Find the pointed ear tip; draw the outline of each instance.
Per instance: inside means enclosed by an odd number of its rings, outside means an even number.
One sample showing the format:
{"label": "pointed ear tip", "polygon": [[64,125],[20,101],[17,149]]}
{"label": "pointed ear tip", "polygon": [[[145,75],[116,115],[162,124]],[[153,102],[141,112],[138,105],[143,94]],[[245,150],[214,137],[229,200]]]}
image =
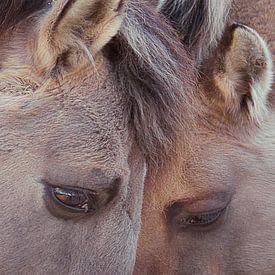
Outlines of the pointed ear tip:
{"label": "pointed ear tip", "polygon": [[265,56],[267,59],[271,59],[271,53],[267,44],[267,43],[261,35],[254,29],[242,24],[239,24],[235,23],[233,29],[233,33],[234,31],[233,37],[239,41],[239,43],[243,43],[244,46],[248,46],[249,51],[250,50],[255,50],[255,52],[262,53],[264,58]]}
{"label": "pointed ear tip", "polygon": [[257,31],[245,25],[239,24],[234,24],[232,28],[233,33],[232,36],[231,49],[228,55],[235,60],[232,63],[235,69],[240,68],[244,70],[254,79],[260,79],[265,80],[266,83],[271,81],[273,68],[272,55],[268,45],[266,42]]}
{"label": "pointed ear tip", "polygon": [[271,88],[273,76],[272,67],[272,56],[267,44],[261,36],[252,28],[239,24],[235,24],[231,29],[230,36],[232,39],[228,51],[222,53],[227,56],[223,59],[225,71],[221,76],[214,79],[215,83],[225,98],[226,105],[234,106],[232,99],[236,99],[237,105],[236,110],[240,111],[240,103],[245,103],[247,104],[242,104],[249,113],[249,118],[254,121],[263,121],[267,112],[267,100],[268,94],[272,91]]}

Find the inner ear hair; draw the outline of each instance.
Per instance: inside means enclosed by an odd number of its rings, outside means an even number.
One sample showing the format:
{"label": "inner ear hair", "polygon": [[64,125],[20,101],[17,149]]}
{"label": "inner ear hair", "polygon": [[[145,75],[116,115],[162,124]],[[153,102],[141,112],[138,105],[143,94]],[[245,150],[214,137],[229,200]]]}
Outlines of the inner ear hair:
{"label": "inner ear hair", "polygon": [[271,91],[272,81],[272,56],[266,43],[256,31],[246,26],[239,24],[232,24],[225,32],[220,44],[212,56],[203,63],[203,72],[212,84],[212,88],[216,91],[211,93],[205,89],[211,99],[218,100],[217,106],[222,109],[222,112],[232,117],[238,121],[245,121],[245,117],[259,125],[264,119],[268,111],[268,96]]}
{"label": "inner ear hair", "polygon": [[35,62],[38,66],[40,71],[49,73],[56,66],[58,58],[67,52],[73,52],[72,49],[83,52],[93,62],[93,56],[105,46],[119,30],[122,20],[124,12],[124,0],[92,0],[88,1],[84,0],[56,0],[51,3],[52,6],[42,19],[40,25],[37,42],[37,50]]}

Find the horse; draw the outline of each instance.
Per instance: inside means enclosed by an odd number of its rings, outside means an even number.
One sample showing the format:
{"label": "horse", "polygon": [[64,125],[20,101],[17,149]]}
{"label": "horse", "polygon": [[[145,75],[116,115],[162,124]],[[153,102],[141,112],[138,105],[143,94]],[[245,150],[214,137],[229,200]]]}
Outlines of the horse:
{"label": "horse", "polygon": [[[195,59],[198,72],[198,85],[193,103],[197,112],[195,121],[189,121],[191,131],[182,133],[185,142],[178,149],[178,159],[173,168],[173,173],[161,173],[149,175],[150,179],[145,186],[141,228],[134,274],[275,274],[274,252],[275,246],[275,225],[274,218],[275,196],[275,112],[272,97],[272,56],[274,40],[269,46],[255,30],[248,26],[232,22],[238,9],[238,16],[242,16],[242,10],[234,6],[230,13],[226,5],[221,17],[225,20],[223,29],[216,32],[217,28],[202,26],[201,23],[214,22],[209,20],[199,22],[195,19],[188,22],[198,22],[198,26],[183,27],[182,40],[189,47]],[[246,23],[249,24],[248,13],[254,20],[252,26],[260,30],[265,29],[264,35],[268,42],[275,38],[269,36],[272,32],[273,24],[266,24],[274,19],[271,10],[269,13],[259,14],[244,12]],[[170,19],[176,29],[181,23],[188,24],[184,17],[182,21],[177,20],[183,9],[190,11],[190,6],[182,7],[179,11],[175,5],[169,12]],[[215,1],[193,1],[200,9],[184,15],[201,17],[201,5]],[[208,34],[202,32],[205,28],[212,31],[208,37],[216,38],[204,41],[206,49],[200,49],[196,46],[201,44],[201,39]],[[266,11],[275,5],[266,6],[267,1],[257,1],[259,6]],[[250,2],[238,1],[249,10]],[[180,1],[173,2],[190,5],[190,1]],[[256,22],[261,22],[263,26],[257,26]],[[203,18],[212,18],[209,14]],[[198,28],[194,34],[192,28]]]}
{"label": "horse", "polygon": [[137,242],[140,226],[145,176],[153,169],[168,168],[173,156],[173,152],[189,115],[185,110],[192,98],[194,72],[192,60],[173,29],[160,14],[141,1],[105,0],[34,0],[1,0],[0,5],[0,175],[1,206],[0,215],[0,274],[128,274],[132,272],[135,260]]}

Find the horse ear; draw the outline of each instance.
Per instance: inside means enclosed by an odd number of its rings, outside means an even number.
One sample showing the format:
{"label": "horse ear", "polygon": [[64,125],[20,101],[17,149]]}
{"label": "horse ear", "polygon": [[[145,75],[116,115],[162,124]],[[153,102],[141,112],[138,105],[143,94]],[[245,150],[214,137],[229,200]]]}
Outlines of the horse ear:
{"label": "horse ear", "polygon": [[234,24],[226,31],[219,47],[213,57],[205,63],[205,67],[208,66],[206,74],[213,76],[214,87],[218,90],[219,104],[223,110],[231,114],[238,121],[244,121],[244,115],[248,116],[249,120],[258,124],[262,122],[268,110],[268,95],[271,90],[272,80],[272,61],[271,54],[266,43],[255,30],[243,25]]}
{"label": "horse ear", "polygon": [[118,31],[122,20],[125,0],[52,0],[52,5],[41,21],[37,41],[37,47],[36,62],[38,62],[42,70],[50,71],[56,64],[59,57],[65,54],[72,49],[78,48],[83,50],[88,54],[94,55],[105,46]]}

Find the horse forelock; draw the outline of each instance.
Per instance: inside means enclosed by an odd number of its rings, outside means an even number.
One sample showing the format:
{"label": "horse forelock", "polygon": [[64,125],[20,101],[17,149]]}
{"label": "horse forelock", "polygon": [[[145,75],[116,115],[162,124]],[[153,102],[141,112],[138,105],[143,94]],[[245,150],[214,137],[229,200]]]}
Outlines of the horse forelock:
{"label": "horse forelock", "polygon": [[171,154],[171,150],[175,150],[177,141],[184,138],[183,133],[190,121],[192,112],[188,112],[190,103],[193,99],[194,77],[194,69],[193,64],[186,50],[182,45],[179,38],[172,27],[166,22],[165,18],[141,1],[137,5],[134,1],[129,3],[122,29],[119,34],[115,39],[110,50],[115,70],[118,74],[118,79],[123,88],[126,92],[129,104],[128,113],[130,117],[130,121],[134,128],[139,143],[148,159],[154,164],[167,161],[167,156]]}

